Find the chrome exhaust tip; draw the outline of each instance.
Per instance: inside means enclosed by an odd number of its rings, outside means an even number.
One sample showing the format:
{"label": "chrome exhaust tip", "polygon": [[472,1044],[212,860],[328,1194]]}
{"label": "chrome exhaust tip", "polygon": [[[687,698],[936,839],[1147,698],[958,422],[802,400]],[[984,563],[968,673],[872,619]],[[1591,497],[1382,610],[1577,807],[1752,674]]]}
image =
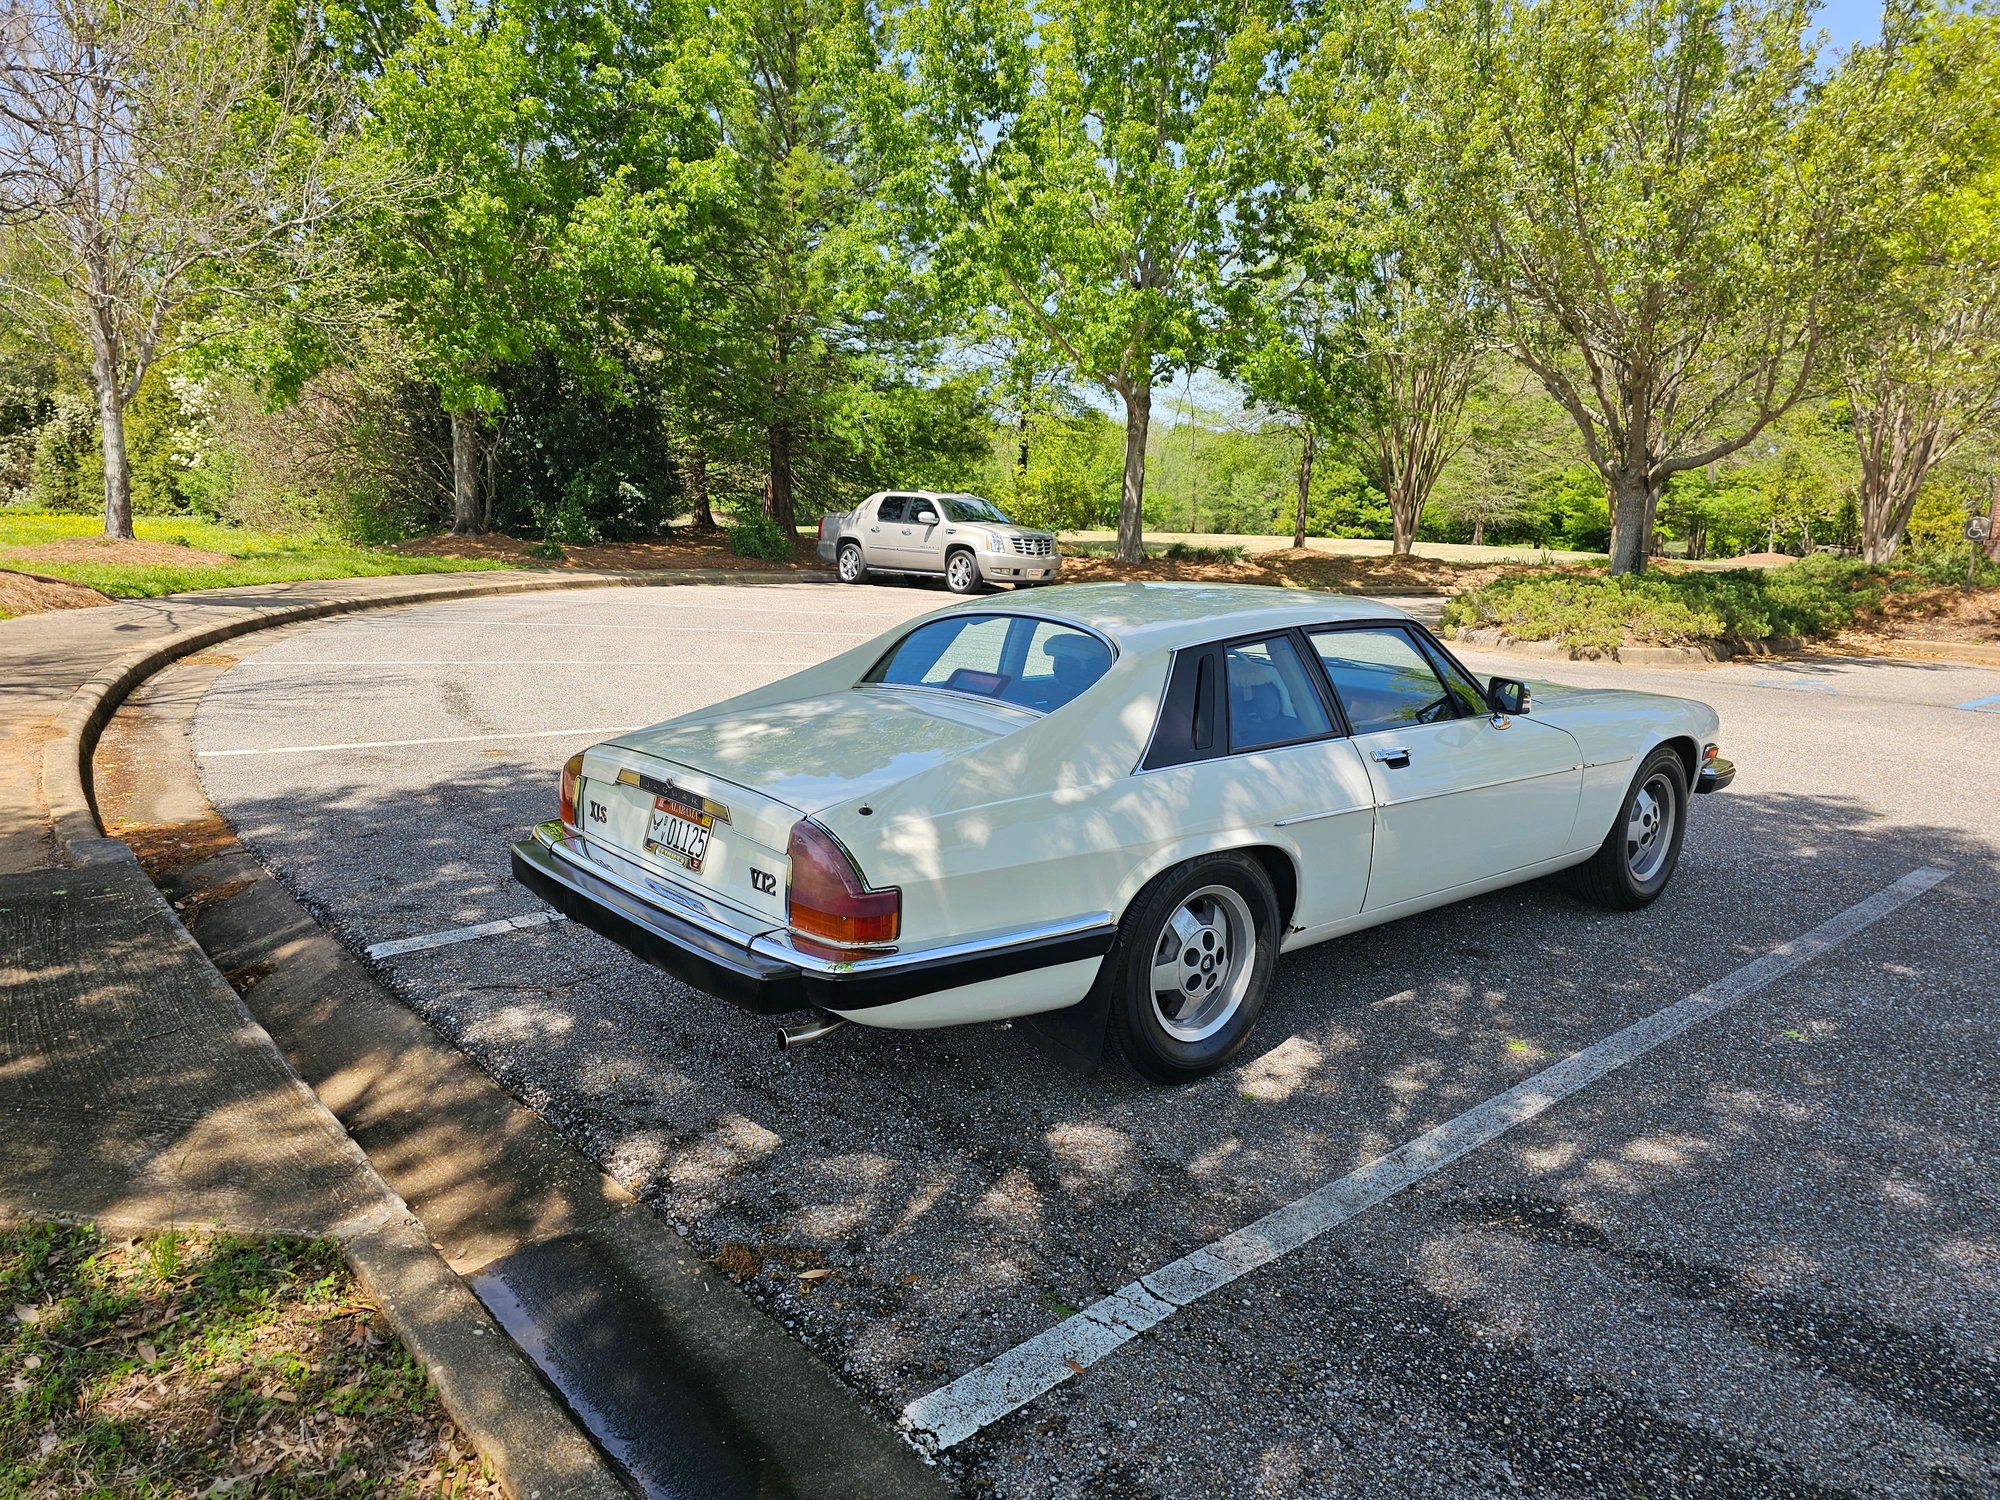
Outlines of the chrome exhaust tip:
{"label": "chrome exhaust tip", "polygon": [[846,1018],[816,1011],[806,1020],[778,1025],[783,1048],[789,1050],[816,1041],[848,1025]]}

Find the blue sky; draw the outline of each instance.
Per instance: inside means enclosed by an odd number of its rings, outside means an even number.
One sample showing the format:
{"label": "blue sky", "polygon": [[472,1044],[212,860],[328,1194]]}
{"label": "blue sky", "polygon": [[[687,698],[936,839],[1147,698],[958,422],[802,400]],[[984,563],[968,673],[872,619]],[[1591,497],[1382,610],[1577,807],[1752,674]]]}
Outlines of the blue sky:
{"label": "blue sky", "polygon": [[1879,35],[1881,8],[1880,0],[1827,0],[1817,16],[1819,26],[1828,33],[1833,45],[1844,51],[1856,43],[1874,41]]}

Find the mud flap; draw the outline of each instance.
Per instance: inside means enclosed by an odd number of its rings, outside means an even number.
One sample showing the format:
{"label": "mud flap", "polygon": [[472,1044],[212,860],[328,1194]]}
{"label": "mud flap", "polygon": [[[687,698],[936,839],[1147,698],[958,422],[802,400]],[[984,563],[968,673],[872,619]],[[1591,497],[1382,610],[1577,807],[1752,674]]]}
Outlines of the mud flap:
{"label": "mud flap", "polygon": [[1038,1048],[1078,1078],[1093,1074],[1103,1060],[1119,949],[1115,945],[1100,966],[1095,982],[1083,1000],[1072,1006],[1023,1018]]}

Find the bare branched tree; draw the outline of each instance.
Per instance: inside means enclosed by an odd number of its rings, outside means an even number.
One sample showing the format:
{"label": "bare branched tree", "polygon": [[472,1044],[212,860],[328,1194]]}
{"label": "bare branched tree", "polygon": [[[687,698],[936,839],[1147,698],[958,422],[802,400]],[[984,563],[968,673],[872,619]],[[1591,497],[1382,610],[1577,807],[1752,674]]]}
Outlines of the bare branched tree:
{"label": "bare branched tree", "polygon": [[1445,271],[1429,274],[1385,256],[1357,295],[1354,316],[1365,373],[1360,404],[1362,420],[1374,440],[1393,523],[1393,553],[1410,553],[1426,506],[1440,473],[1466,440],[1465,408],[1488,351],[1479,309],[1468,284]]}
{"label": "bare branched tree", "polygon": [[133,536],[124,415],[151,368],[217,330],[211,315],[231,301],[270,310],[320,305],[335,269],[324,230],[354,206],[340,158],[357,118],[349,98],[304,41],[288,48],[273,29],[273,12],[251,0],[0,0],[0,297],[8,315],[38,333],[86,378],[96,397],[103,449],[106,535]]}

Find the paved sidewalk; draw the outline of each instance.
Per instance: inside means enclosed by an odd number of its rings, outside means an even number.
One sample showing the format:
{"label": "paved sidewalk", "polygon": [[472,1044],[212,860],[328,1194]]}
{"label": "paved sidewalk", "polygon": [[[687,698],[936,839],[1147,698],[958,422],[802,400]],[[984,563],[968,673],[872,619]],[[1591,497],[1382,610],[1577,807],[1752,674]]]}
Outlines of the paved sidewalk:
{"label": "paved sidewalk", "polygon": [[83,761],[124,692],[166,661],[254,627],[383,604],[656,580],[650,575],[548,575],[511,572],[340,580],[191,594],[0,622],[0,1143],[0,1221],[39,1218],[90,1219],[125,1231],[171,1224],[336,1237],[368,1291],[431,1374],[444,1402],[514,1495],[544,1500],[630,1493],[470,1291],[434,1252],[428,1233],[278,1051],[127,850],[98,829]]}

